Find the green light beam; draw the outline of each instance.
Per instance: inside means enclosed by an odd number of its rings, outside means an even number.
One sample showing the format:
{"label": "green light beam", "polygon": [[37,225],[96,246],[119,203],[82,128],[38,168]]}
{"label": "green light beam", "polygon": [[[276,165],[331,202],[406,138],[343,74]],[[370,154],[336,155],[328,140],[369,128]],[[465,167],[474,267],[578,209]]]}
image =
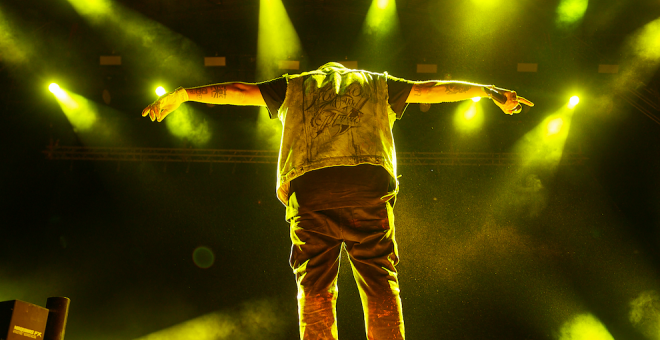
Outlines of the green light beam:
{"label": "green light beam", "polygon": [[556,13],[557,14],[556,21],[556,26],[560,28],[572,28],[581,21],[588,7],[589,0],[561,0],[561,1],[557,8]]}
{"label": "green light beam", "polygon": [[401,42],[401,35],[396,4],[396,0],[373,0],[363,24],[361,35],[358,40],[357,53],[359,57],[374,60],[382,67],[386,66],[394,53],[391,53],[392,48]]}
{"label": "green light beam", "polygon": [[22,64],[26,62],[31,54],[31,49],[25,42],[29,40],[23,38],[21,33],[16,29],[9,18],[0,10],[0,59],[9,63],[16,64]]}
{"label": "green light beam", "polygon": [[[299,37],[291,21],[281,0],[260,0],[259,23],[257,49],[257,77],[264,80],[274,78],[280,75],[279,61],[292,59],[299,60],[303,53]],[[281,124],[277,121],[269,119],[266,107],[259,109],[257,125],[257,135],[262,147],[273,149],[279,148],[282,130]]]}
{"label": "green light beam", "polygon": [[179,107],[175,113],[168,116],[164,121],[168,129],[172,135],[178,138],[189,142],[196,146],[202,146],[206,144],[210,141],[212,134],[208,122],[204,119],[202,115],[197,112],[189,105],[184,104]]}
{"label": "green light beam", "polygon": [[183,78],[191,82],[204,82],[204,68],[201,62],[203,55],[201,51],[193,42],[179,34],[170,30],[165,26],[123,6],[118,3],[108,0],[67,0],[77,12],[93,26],[101,32],[109,37],[110,41],[128,53],[134,53],[138,62],[134,65],[145,66],[155,65],[167,72],[170,76]]}

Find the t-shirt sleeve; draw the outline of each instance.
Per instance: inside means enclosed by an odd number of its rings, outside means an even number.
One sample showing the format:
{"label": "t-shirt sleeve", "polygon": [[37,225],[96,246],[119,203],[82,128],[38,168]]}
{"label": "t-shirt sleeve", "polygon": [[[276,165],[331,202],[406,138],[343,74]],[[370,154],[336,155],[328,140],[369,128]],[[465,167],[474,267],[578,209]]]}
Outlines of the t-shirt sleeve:
{"label": "t-shirt sleeve", "polygon": [[397,119],[401,118],[407,107],[408,103],[406,101],[412,89],[414,82],[400,78],[394,77],[390,75],[387,75],[387,80],[389,99],[389,104],[393,111],[396,113]]}
{"label": "t-shirt sleeve", "polygon": [[271,119],[274,119],[278,117],[278,111],[284,101],[286,95],[287,87],[287,82],[284,76],[268,81],[256,84],[258,87],[265,102]]}

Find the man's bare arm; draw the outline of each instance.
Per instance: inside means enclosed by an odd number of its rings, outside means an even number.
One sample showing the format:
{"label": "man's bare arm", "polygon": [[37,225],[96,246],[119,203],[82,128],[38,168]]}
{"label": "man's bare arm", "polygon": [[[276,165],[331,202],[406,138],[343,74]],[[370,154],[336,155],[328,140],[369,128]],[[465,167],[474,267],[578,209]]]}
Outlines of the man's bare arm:
{"label": "man's bare arm", "polygon": [[414,84],[406,103],[435,103],[460,101],[477,97],[487,97],[488,95],[484,89],[485,85],[476,84],[458,81],[430,81],[426,82],[418,82]]}
{"label": "man's bare arm", "polygon": [[188,100],[212,104],[242,105],[265,106],[266,104],[257,85],[251,83],[229,82],[225,83],[215,84],[185,89],[188,95]]}
{"label": "man's bare arm", "polygon": [[242,105],[265,106],[266,104],[261,94],[260,90],[256,84],[236,82],[228,82],[203,86],[192,88],[180,88],[166,95],[160,97],[153,103],[143,110],[142,116],[149,116],[151,120],[160,122],[170,113],[175,110],[183,103],[187,101],[193,101],[211,104]]}
{"label": "man's bare arm", "polygon": [[424,82],[416,82],[413,86],[411,91],[406,101],[408,103],[433,103],[452,102],[465,100],[477,97],[486,97],[493,98],[496,105],[502,109],[505,113],[510,114],[519,113],[522,109],[521,103],[530,106],[535,106],[532,102],[522,97],[517,96],[515,91],[497,88],[490,86],[459,81],[428,81]]}

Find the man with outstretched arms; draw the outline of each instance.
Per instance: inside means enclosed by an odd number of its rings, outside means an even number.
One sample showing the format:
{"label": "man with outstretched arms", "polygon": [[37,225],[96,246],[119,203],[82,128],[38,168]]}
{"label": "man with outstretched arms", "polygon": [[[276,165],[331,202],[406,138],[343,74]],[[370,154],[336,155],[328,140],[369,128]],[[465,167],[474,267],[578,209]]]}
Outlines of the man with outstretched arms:
{"label": "man with outstretched arms", "polygon": [[292,246],[290,261],[298,287],[298,302],[301,339],[337,339],[336,313],[337,281],[341,248],[346,248],[359,290],[364,311],[368,339],[405,339],[396,267],[399,260],[394,231],[393,201],[398,191],[395,151],[392,130],[394,122],[402,116],[408,103],[435,103],[459,101],[479,97],[488,97],[507,114],[520,113],[523,104],[533,106],[532,102],[518,96],[516,92],[495,87],[458,81],[412,81],[396,78],[387,74],[348,69],[337,63],[328,63],[313,71],[294,75],[287,75],[262,83],[227,82],[192,88],[180,88],[149,105],[141,114],[159,122],[185,101],[215,104],[266,106],[271,117],[280,119],[283,125],[277,177],[277,197],[286,207],[286,218],[290,223]]}

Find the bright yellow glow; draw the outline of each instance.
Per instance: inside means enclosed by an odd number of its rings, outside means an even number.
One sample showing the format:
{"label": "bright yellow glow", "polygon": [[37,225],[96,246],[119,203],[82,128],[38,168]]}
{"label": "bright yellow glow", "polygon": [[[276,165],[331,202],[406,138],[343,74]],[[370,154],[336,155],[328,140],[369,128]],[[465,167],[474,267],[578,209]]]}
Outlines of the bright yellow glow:
{"label": "bright yellow glow", "polygon": [[560,336],[559,340],[614,340],[613,336],[608,331],[602,323],[597,318],[590,314],[583,314],[575,317],[574,319],[567,322],[563,325],[560,331]]}
{"label": "bright yellow glow", "polygon": [[477,102],[469,101],[460,104],[456,112],[454,118],[454,123],[456,128],[460,131],[465,133],[467,132],[471,132],[477,129],[482,125],[484,117],[480,106]]}
{"label": "bright yellow glow", "polygon": [[569,109],[573,109],[578,104],[580,100],[578,96],[574,96],[570,98],[568,106]]}
{"label": "bright yellow glow", "polygon": [[561,0],[561,1],[557,9],[557,18],[556,22],[558,26],[570,26],[577,22],[581,20],[585,13],[587,9],[589,0]]}
{"label": "bright yellow glow", "polygon": [[302,50],[300,40],[281,0],[260,0],[258,40],[258,51],[257,62],[258,76],[264,79],[272,78],[281,74],[281,72],[278,67],[279,61],[293,58],[296,59],[302,55]]}
{"label": "bright yellow glow", "polygon": [[262,340],[282,338],[285,325],[281,320],[281,312],[277,303],[266,300],[243,303],[240,309],[236,308],[231,310],[209,313],[136,339],[137,340],[217,340],[246,339]]}
{"label": "bright yellow glow", "polygon": [[467,110],[464,114],[464,118],[467,120],[470,120],[474,118],[476,114],[476,109],[475,107],[471,107],[471,108]]}
{"label": "bright yellow glow", "polygon": [[51,83],[49,86],[49,91],[54,94],[58,98],[63,96],[64,95],[64,91],[61,89],[59,85],[55,83]]}
{"label": "bright yellow glow", "polygon": [[191,107],[187,105],[182,105],[174,112],[168,115],[164,121],[170,133],[179,138],[184,139],[195,145],[204,145],[211,139],[211,133],[209,127],[208,122],[195,113]]}
{"label": "bright yellow glow", "polygon": [[396,10],[396,6],[394,0],[373,0],[372,4],[368,12],[364,25],[363,32],[368,35],[377,35],[381,36],[389,34],[394,28],[398,29],[398,18]]}
{"label": "bright yellow glow", "polygon": [[481,99],[481,97],[475,97],[471,99],[473,100],[471,101],[475,102],[479,102]]}
{"label": "bright yellow glow", "polygon": [[[278,67],[279,61],[303,56],[300,40],[281,0],[260,0],[257,64],[257,78],[262,79],[271,79],[284,73]],[[262,148],[278,149],[280,145],[282,126],[279,121],[270,119],[266,108],[262,107],[259,111],[257,123],[257,137]]]}
{"label": "bright yellow glow", "polygon": [[635,38],[634,47],[638,56],[648,61],[653,61],[657,62],[660,61],[660,19],[656,19],[643,27]]}
{"label": "bright yellow glow", "polygon": [[76,94],[68,92],[62,89],[57,84],[53,83],[49,85],[49,89],[57,99],[60,106],[75,130],[80,131],[84,131],[90,129],[97,120],[97,112],[93,104],[85,98]]}
{"label": "bright yellow glow", "polygon": [[564,123],[563,119],[561,117],[551,120],[547,125],[547,133],[550,137],[550,135],[554,135],[560,132],[562,127]]}
{"label": "bright yellow glow", "polygon": [[156,93],[159,97],[164,95],[168,92],[161,86],[159,86],[155,91]]}

